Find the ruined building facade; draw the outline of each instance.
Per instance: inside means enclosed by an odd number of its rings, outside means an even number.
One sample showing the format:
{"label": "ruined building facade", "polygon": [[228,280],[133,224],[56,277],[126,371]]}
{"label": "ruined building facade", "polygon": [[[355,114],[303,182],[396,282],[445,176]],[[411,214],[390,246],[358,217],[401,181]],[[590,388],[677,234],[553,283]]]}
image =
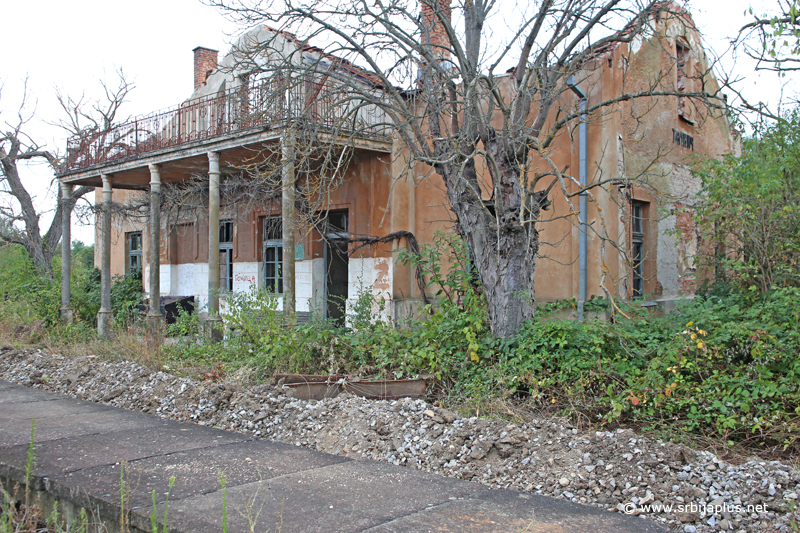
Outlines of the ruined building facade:
{"label": "ruined building facade", "polygon": [[[279,82],[273,72],[269,79],[240,75],[235,52],[218,62],[215,50],[195,48],[194,94],[176,109],[129,123],[112,135],[76,140],[70,146],[70,168],[60,176],[63,184],[103,184],[115,204],[152,194],[153,186],[211,179],[220,179],[222,194],[216,217],[204,206],[153,219],[111,217],[109,231],[98,223],[98,266],[104,242],[111,242],[107,258],[112,275],[142,268],[145,291],[177,296],[194,296],[201,307],[209,302],[210,268],[219,265],[219,285],[222,290],[247,291],[254,286],[282,293],[281,196],[254,203],[225,200],[226,176],[240,175],[243,167],[281,157],[283,128],[272,127],[270,121],[288,120],[287,109],[294,101],[314,102],[313,116],[320,121],[335,119],[336,110],[326,108],[324,79],[302,85],[303,94],[272,99],[270,111],[245,127],[233,120],[256,108],[263,88]],[[542,250],[536,273],[536,301],[578,298],[582,274],[588,295],[672,299],[693,294],[700,275],[696,256],[704,242],[692,219],[690,207],[700,188],[689,167],[692,156],[715,156],[736,151],[739,142],[725,114],[673,95],[618,102],[587,117],[584,129],[577,118],[568,125],[548,155],[555,165],[577,176],[581,163],[581,143],[586,149],[584,165],[589,183],[603,182],[586,206],[585,272],[581,272],[580,226],[562,194],[556,193],[541,225]],[[301,225],[295,233],[297,311],[320,309],[332,318],[351,311],[357,295],[366,290],[385,302],[384,314],[397,320],[413,316],[424,298],[415,271],[397,260],[397,249],[408,245],[407,236],[383,243],[359,247],[358,239],[375,239],[393,234],[413,235],[420,245],[433,242],[435,233],[454,231],[441,178],[423,163],[408,165],[407,152],[387,128],[379,109],[364,109],[360,133],[349,138],[348,164],[315,212],[315,225]],[[655,82],[685,92],[718,90],[698,33],[680,18],[656,20],[656,31],[637,36],[631,43],[618,43],[599,52],[568,99],[585,96],[588,107],[637,87],[649,87]],[[247,33],[241,39],[279,43],[289,49],[302,45],[263,26]],[[154,262],[148,248],[154,223],[158,225],[159,260]],[[368,73],[353,68],[353,83],[371,84]],[[304,45],[303,55],[319,60],[318,50]]]}

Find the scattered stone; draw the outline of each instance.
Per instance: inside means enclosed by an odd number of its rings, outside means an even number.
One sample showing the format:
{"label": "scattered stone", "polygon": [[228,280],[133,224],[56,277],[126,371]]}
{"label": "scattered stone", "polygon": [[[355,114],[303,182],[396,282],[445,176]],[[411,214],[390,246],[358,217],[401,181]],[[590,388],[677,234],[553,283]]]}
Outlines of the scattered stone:
{"label": "scattered stone", "polygon": [[791,521],[800,522],[800,513],[787,503],[796,500],[800,491],[800,472],[779,462],[753,461],[729,466],[711,454],[641,436],[628,429],[584,432],[559,418],[532,419],[514,424],[498,419],[462,418],[457,413],[416,400],[371,401],[345,393],[317,402],[291,398],[282,387],[259,385],[246,387],[238,383],[200,381],[156,371],[129,362],[110,363],[96,357],[68,358],[35,349],[21,350],[5,347],[0,348],[0,379],[172,419],[246,433],[255,437],[288,443],[328,453],[387,462],[482,483],[490,487],[514,489],[567,499],[619,512],[631,512],[665,525],[674,533],[792,531]]}

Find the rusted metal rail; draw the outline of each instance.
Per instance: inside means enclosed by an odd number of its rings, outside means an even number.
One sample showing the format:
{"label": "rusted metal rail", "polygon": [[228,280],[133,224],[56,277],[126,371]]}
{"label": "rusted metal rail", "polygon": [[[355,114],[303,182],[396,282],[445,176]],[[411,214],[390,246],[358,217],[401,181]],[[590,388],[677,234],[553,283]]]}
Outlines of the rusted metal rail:
{"label": "rusted metal rail", "polygon": [[323,132],[386,141],[392,136],[384,111],[375,105],[358,105],[352,99],[342,98],[326,87],[311,83],[297,83],[290,86],[283,80],[273,78],[239,86],[211,95],[189,100],[178,106],[136,118],[102,131],[88,130],[69,139],[64,173],[112,161],[125,159],[156,151],[235,133],[264,129],[279,128],[291,121],[301,122],[306,126]]}
{"label": "rusted metal rail", "polygon": [[371,381],[349,376],[331,375],[276,374],[275,383],[290,389],[294,398],[306,400],[318,400],[335,397],[343,391],[369,399],[390,400],[403,398],[424,399],[426,395],[426,381],[422,379],[392,380],[377,380]]}

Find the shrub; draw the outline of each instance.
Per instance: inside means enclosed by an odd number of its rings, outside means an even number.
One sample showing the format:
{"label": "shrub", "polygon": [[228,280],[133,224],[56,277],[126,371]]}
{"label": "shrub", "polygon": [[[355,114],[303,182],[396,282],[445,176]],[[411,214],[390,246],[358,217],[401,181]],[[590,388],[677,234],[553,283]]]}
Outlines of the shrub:
{"label": "shrub", "polygon": [[795,109],[784,117],[769,125],[757,127],[754,135],[744,141],[743,156],[728,155],[723,158],[699,162],[695,166],[695,174],[702,179],[704,200],[697,212],[699,222],[705,229],[705,234],[712,236],[714,248],[707,262],[716,269],[718,278],[727,277],[746,287],[752,287],[763,293],[777,286],[797,286],[800,282],[800,109]]}
{"label": "shrub", "polygon": [[119,327],[126,327],[133,321],[137,314],[136,308],[142,301],[143,290],[142,285],[142,273],[140,269],[128,274],[114,276],[112,280],[111,293],[111,305],[115,323]]}

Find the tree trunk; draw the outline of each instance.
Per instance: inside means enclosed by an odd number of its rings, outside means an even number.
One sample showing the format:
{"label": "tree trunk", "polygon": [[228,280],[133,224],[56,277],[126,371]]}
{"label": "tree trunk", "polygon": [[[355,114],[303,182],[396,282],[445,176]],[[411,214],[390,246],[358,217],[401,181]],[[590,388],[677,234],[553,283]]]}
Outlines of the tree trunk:
{"label": "tree trunk", "polygon": [[491,216],[482,199],[476,197],[476,191],[480,191],[474,163],[469,162],[459,171],[457,166],[443,166],[437,170],[444,179],[449,200],[457,219],[458,230],[466,239],[488,303],[489,323],[494,337],[508,338],[517,333],[524,321],[534,318],[534,277],[539,240],[533,221],[524,224],[519,218],[522,197],[518,170],[500,156],[497,160],[500,176],[495,176],[495,181],[506,191],[494,203],[496,209],[500,208],[495,218]]}

